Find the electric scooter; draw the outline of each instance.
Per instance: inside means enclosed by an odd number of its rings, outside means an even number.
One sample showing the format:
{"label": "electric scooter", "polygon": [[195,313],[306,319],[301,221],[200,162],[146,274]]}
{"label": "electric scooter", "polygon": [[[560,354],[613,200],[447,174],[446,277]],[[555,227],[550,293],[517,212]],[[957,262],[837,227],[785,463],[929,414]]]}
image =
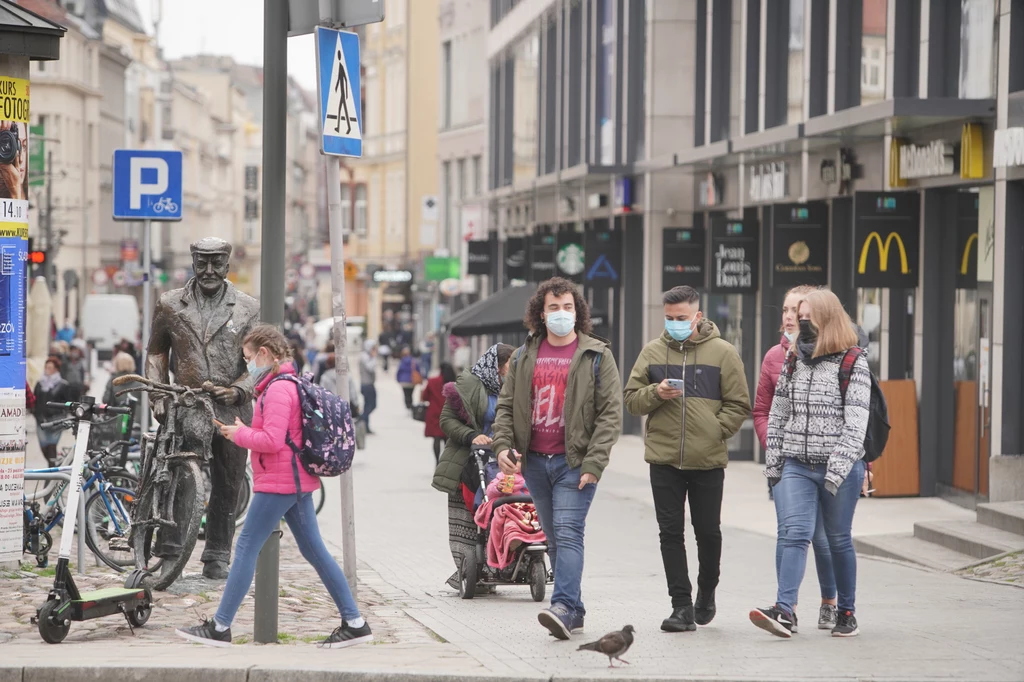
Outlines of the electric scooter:
{"label": "electric scooter", "polygon": [[78,500],[82,492],[82,475],[93,417],[102,414],[130,414],[131,408],[97,405],[93,397],[83,397],[80,402],[55,403],[48,402],[47,407],[70,412],[78,422],[76,444],[70,473],[71,477],[67,507],[53,587],[33,620],[44,642],[55,644],[62,642],[69,632],[71,621],[83,621],[115,614],[123,614],[132,629],[143,626],[149,619],[152,609],[151,590],[142,583],[151,577],[147,571],[137,569],[130,574],[123,588],[106,588],[80,594],[69,569],[69,559],[73,545],[78,513]]}

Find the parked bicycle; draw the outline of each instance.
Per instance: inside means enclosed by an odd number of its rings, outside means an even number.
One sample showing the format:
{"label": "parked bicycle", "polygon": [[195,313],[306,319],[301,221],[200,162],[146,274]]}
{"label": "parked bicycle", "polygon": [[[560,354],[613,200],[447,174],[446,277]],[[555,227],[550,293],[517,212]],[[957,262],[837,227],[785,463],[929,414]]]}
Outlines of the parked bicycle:
{"label": "parked bicycle", "polygon": [[153,589],[164,590],[178,578],[188,561],[197,540],[205,505],[201,465],[210,458],[210,444],[214,434],[212,397],[201,389],[152,381],[139,375],[128,374],[114,379],[114,385],[137,384],[116,394],[139,390],[148,391],[152,401],[164,400],[166,408],[164,421],[155,433],[143,434],[140,478],[136,503],[132,512],[130,541],[136,568],[145,570],[154,556],[162,557],[161,573],[151,579]]}

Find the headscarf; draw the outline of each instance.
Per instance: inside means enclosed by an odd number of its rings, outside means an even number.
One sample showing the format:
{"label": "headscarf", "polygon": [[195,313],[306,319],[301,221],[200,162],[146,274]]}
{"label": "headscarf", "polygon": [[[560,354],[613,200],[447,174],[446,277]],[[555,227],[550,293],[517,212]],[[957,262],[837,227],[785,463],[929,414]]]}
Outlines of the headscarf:
{"label": "headscarf", "polygon": [[502,380],[499,373],[497,351],[498,345],[496,344],[488,349],[472,368],[471,373],[479,379],[480,379],[488,393],[492,395],[497,395],[501,392]]}
{"label": "headscarf", "polygon": [[45,393],[52,393],[63,380],[62,375],[58,372],[54,372],[52,375],[43,373],[39,381],[40,387]]}

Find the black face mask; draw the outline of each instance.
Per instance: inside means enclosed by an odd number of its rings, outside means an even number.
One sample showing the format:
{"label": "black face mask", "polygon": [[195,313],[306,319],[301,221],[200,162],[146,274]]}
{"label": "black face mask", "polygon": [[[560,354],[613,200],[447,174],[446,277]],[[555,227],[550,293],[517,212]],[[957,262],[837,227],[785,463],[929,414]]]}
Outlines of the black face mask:
{"label": "black face mask", "polygon": [[801,358],[806,361],[813,358],[818,336],[818,332],[812,325],[811,320],[799,320],[799,331],[796,343],[798,353]]}

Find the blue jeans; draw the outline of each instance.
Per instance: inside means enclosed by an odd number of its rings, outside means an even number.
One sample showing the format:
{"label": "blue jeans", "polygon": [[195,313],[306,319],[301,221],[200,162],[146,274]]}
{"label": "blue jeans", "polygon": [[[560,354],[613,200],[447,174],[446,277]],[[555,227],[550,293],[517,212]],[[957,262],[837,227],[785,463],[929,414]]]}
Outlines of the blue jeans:
{"label": "blue jeans", "polygon": [[286,521],[304,558],[314,567],[338,608],[343,619],[349,621],[359,617],[359,610],[343,573],[321,539],[311,493],[304,493],[298,501],[295,494],[273,494],[256,492],[253,498],[235,549],[235,553],[221,602],[215,616],[216,622],[223,626],[230,626],[239,607],[253,582],[258,554],[283,517]]}
{"label": "blue jeans", "polygon": [[782,498],[784,516],[785,538],[782,542],[782,558],[779,570],[777,604],[788,612],[793,613],[806,566],[807,547],[813,536],[818,516],[822,516],[831,554],[840,610],[855,612],[856,572],[856,557],[851,534],[852,520],[864,478],[864,463],[858,460],[834,497],[825,487],[825,476],[827,468],[826,464],[806,465],[792,459],[787,459],[783,468],[782,477],[774,489],[775,498]]}
{"label": "blue jeans", "polygon": [[581,617],[586,614],[581,597],[581,583],[584,559],[584,536],[586,517],[596,492],[596,485],[589,485],[580,490],[581,470],[568,467],[565,455],[546,456],[530,453],[522,471],[526,484],[533,499],[547,542],[549,558],[554,571],[554,587],[551,599],[552,606],[559,604]]}
{"label": "blue jeans", "polygon": [[[827,537],[825,532],[823,515],[819,509],[813,536],[811,542],[813,547],[817,573],[822,600],[831,600],[836,598],[836,585],[831,554]],[[777,580],[781,570],[783,547],[783,542],[785,538],[784,511],[782,505],[783,496],[777,493],[773,495],[777,516],[778,529],[776,553],[776,568]]]}

